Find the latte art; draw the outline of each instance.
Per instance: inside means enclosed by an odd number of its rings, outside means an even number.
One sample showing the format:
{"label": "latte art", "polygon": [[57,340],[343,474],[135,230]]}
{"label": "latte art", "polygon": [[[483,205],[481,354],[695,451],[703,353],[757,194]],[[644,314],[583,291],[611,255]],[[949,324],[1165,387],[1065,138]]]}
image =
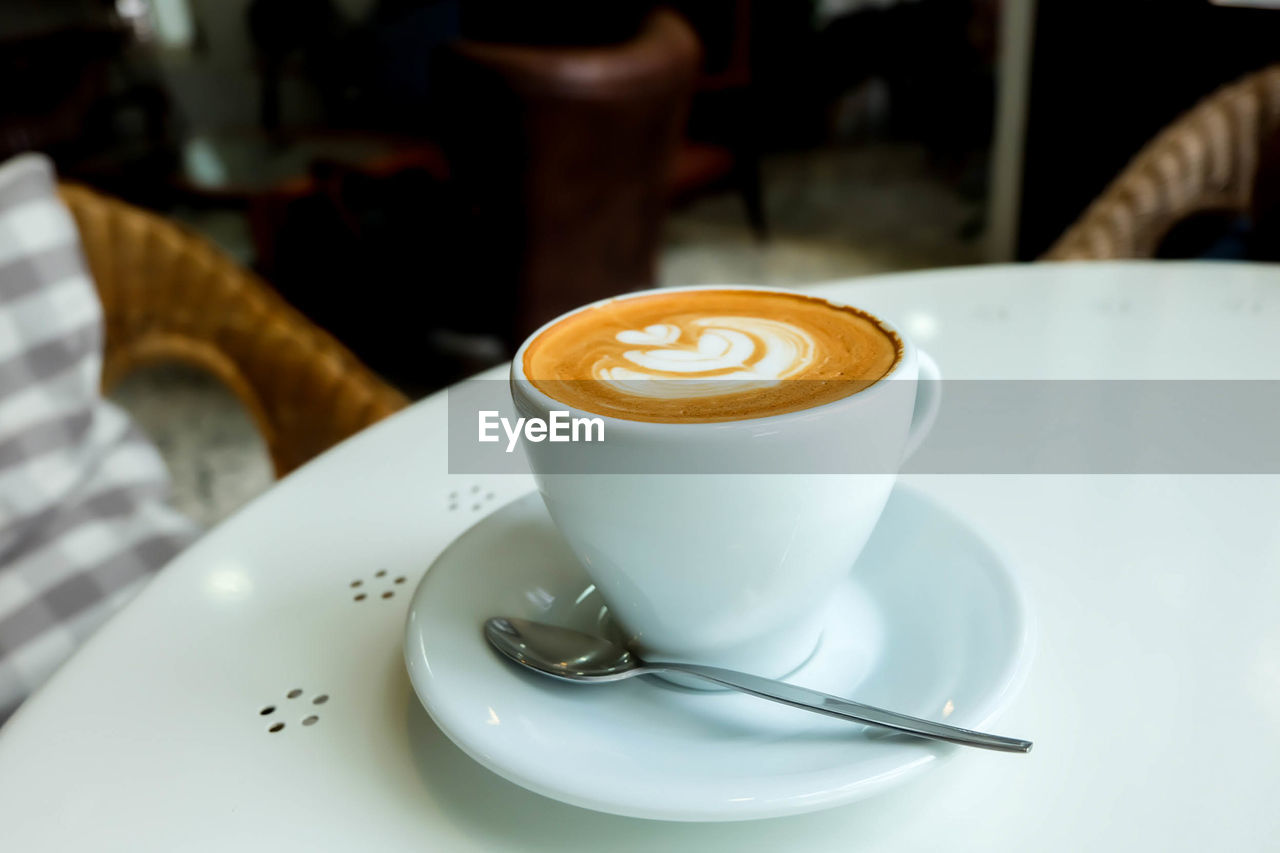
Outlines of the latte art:
{"label": "latte art", "polygon": [[851,395],[880,379],[896,364],[901,348],[897,337],[864,312],[804,295],[773,291],[712,289],[657,293],[618,299],[571,314],[540,333],[523,351],[523,371],[534,386],[556,400],[585,411],[633,420],[668,422],[709,422],[764,417],[821,405]]}
{"label": "latte art", "polygon": [[[800,328],[781,321],[745,316],[695,318],[683,328],[673,324],[653,324],[642,330],[623,330],[614,337],[622,344],[658,345],[652,349],[636,349],[603,356],[593,368],[593,377],[625,393],[647,397],[678,398],[704,397],[771,386],[808,368],[814,357],[814,340]],[[724,381],[734,381],[733,389],[726,388]],[[652,382],[675,379],[680,382]]]}

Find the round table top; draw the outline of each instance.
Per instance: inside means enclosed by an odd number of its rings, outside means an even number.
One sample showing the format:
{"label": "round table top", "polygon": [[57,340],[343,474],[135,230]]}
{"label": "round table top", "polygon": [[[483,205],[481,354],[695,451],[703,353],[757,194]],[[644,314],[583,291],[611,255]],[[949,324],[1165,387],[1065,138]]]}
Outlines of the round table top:
{"label": "round table top", "polygon": [[[1022,693],[994,728],[1032,737],[1037,747],[1027,757],[965,751],[889,793],[841,808],[795,817],[739,823],[683,824],[625,819],[577,809],[526,792],[473,763],[437,731],[412,694],[402,663],[401,642],[409,593],[439,551],[477,519],[533,487],[530,477],[450,475],[445,452],[446,395],[437,394],[336,448],[289,477],[176,559],[0,730],[0,830],[6,849],[172,851],[280,848],[318,850],[876,849],[901,850],[1262,849],[1280,836],[1280,548],[1280,476],[910,475],[910,484],[967,519],[1005,552],[1021,575],[1038,620],[1039,648]],[[875,311],[914,337],[952,378],[1278,379],[1280,369],[1280,267],[1242,264],[1108,263],[963,268],[834,282],[812,290]]]}

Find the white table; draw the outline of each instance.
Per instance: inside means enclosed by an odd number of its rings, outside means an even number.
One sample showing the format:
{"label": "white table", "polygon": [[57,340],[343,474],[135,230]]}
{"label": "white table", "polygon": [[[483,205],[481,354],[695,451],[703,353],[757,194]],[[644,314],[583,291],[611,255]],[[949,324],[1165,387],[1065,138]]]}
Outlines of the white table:
{"label": "white table", "polygon": [[[575,809],[525,792],[473,764],[436,731],[409,690],[399,648],[408,594],[434,557],[462,529],[532,486],[526,476],[477,479],[446,474],[443,395],[437,395],[339,447],[292,476],[180,556],[0,731],[0,848],[6,851],[453,850],[797,849],[812,850],[1275,850],[1280,824],[1280,476],[919,476],[910,481],[973,522],[1012,557],[1028,588],[1039,622],[1039,650],[1024,692],[996,727],[1037,741],[1029,757],[966,751],[902,788],[851,806],[801,817],[735,824],[669,824],[616,818]],[[1108,264],[973,268],[839,282],[818,290],[884,315],[929,349],[952,378],[1280,378],[1280,266]],[[1186,347],[1192,332],[1217,336],[1218,348]],[[284,720],[285,731],[268,733],[270,719]]]}

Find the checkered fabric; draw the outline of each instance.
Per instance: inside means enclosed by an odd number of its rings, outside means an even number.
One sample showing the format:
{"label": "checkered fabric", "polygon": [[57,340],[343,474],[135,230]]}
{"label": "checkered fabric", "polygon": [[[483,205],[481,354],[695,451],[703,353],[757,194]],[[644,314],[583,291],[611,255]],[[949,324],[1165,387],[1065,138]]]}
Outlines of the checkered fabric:
{"label": "checkered fabric", "polygon": [[27,154],[0,165],[0,724],[111,614],[140,589],[149,576],[195,537],[194,525],[165,504],[167,473],[157,452],[122,413],[99,396],[104,326],[101,307],[83,261],[73,219],[57,198],[52,166],[44,156]]}

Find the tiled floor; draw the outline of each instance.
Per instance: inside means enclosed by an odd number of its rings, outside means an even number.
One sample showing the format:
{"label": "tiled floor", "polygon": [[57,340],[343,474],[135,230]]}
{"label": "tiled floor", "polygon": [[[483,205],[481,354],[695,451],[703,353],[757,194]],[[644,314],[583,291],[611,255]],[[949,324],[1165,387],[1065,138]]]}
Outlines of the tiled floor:
{"label": "tiled floor", "polygon": [[[738,197],[728,194],[708,197],[670,215],[659,275],[661,285],[729,283],[783,286],[890,271],[980,262],[980,240],[962,237],[978,219],[978,203],[963,199],[952,184],[932,171],[923,152],[912,147],[873,143],[853,147],[775,156],[765,163],[766,204],[771,237],[759,244],[748,229]],[[206,525],[216,523],[271,484],[272,473],[265,449],[246,413],[232,395],[211,379],[187,369],[163,368],[131,376],[112,394],[156,441],[171,468],[176,506]],[[238,257],[247,256],[246,236],[236,223],[219,220],[203,223],[214,239]]]}
{"label": "tiled floor", "polygon": [[876,143],[853,147],[774,156],[763,164],[770,240],[760,244],[747,227],[739,198],[728,193],[708,198],[669,217],[659,275],[661,285],[728,283],[785,286],[892,271],[979,263],[982,241],[961,236],[975,224],[981,209],[931,170],[924,151],[913,147]]}
{"label": "tiled floor", "polygon": [[272,484],[273,472],[266,448],[250,418],[233,394],[210,375],[192,368],[164,366],[139,371],[126,378],[110,396],[125,407],[157,445],[170,470],[173,484],[173,503],[181,511],[207,527],[223,519]]}

